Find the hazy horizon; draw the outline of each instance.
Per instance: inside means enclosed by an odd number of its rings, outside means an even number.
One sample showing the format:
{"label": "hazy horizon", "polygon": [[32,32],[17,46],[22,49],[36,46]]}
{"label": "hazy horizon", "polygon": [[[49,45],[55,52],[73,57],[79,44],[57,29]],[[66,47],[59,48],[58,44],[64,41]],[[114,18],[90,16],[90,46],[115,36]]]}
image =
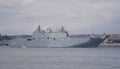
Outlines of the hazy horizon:
{"label": "hazy horizon", "polygon": [[50,26],[57,27],[59,27],[64,26],[70,33],[71,34],[89,34],[96,33],[100,34],[105,33],[113,34],[111,33],[120,34],[120,30],[119,32],[120,26],[120,0],[1,0],[0,3],[0,34],[16,35],[23,34],[32,34],[35,29],[36,29],[38,25],[41,25],[42,28],[45,29]]}

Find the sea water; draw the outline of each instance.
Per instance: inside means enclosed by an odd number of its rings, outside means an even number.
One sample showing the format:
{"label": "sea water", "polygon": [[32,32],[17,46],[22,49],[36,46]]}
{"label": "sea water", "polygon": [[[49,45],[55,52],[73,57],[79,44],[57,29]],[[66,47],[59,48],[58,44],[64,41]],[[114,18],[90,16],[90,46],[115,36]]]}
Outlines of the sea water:
{"label": "sea water", "polygon": [[120,48],[0,48],[0,69],[120,69]]}

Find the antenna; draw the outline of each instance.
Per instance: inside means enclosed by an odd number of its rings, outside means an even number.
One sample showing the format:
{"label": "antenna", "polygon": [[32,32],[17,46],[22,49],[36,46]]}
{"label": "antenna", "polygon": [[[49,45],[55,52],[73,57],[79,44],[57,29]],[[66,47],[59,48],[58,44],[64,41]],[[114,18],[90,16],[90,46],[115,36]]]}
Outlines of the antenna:
{"label": "antenna", "polygon": [[38,29],[39,34],[41,32],[41,28],[39,24]]}

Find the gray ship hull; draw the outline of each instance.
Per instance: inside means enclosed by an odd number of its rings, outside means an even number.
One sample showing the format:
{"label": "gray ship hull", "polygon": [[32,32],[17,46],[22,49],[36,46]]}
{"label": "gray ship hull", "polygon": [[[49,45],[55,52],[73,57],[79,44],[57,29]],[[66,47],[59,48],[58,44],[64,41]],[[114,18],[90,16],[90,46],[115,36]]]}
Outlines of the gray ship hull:
{"label": "gray ship hull", "polygon": [[9,46],[14,47],[20,47],[24,46],[29,47],[37,47],[44,48],[48,48],[59,47],[57,48],[64,47],[69,47],[78,45],[83,43],[87,43],[90,39],[91,38],[75,38],[77,39],[73,38],[60,39],[52,40],[47,40],[49,39],[43,40],[38,40],[40,39],[32,40],[28,41],[28,40],[20,38],[12,40],[9,44]]}

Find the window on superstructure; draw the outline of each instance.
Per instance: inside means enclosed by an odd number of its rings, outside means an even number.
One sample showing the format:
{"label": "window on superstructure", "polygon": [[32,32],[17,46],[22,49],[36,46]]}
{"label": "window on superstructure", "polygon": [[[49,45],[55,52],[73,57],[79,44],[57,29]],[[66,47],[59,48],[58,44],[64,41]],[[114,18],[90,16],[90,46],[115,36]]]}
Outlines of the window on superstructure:
{"label": "window on superstructure", "polygon": [[48,36],[47,39],[50,39]]}
{"label": "window on superstructure", "polygon": [[35,40],[35,38],[32,39]]}
{"label": "window on superstructure", "polygon": [[33,39],[27,39],[27,41],[31,41]]}
{"label": "window on superstructure", "polygon": [[53,38],[53,40],[56,40],[56,38]]}

